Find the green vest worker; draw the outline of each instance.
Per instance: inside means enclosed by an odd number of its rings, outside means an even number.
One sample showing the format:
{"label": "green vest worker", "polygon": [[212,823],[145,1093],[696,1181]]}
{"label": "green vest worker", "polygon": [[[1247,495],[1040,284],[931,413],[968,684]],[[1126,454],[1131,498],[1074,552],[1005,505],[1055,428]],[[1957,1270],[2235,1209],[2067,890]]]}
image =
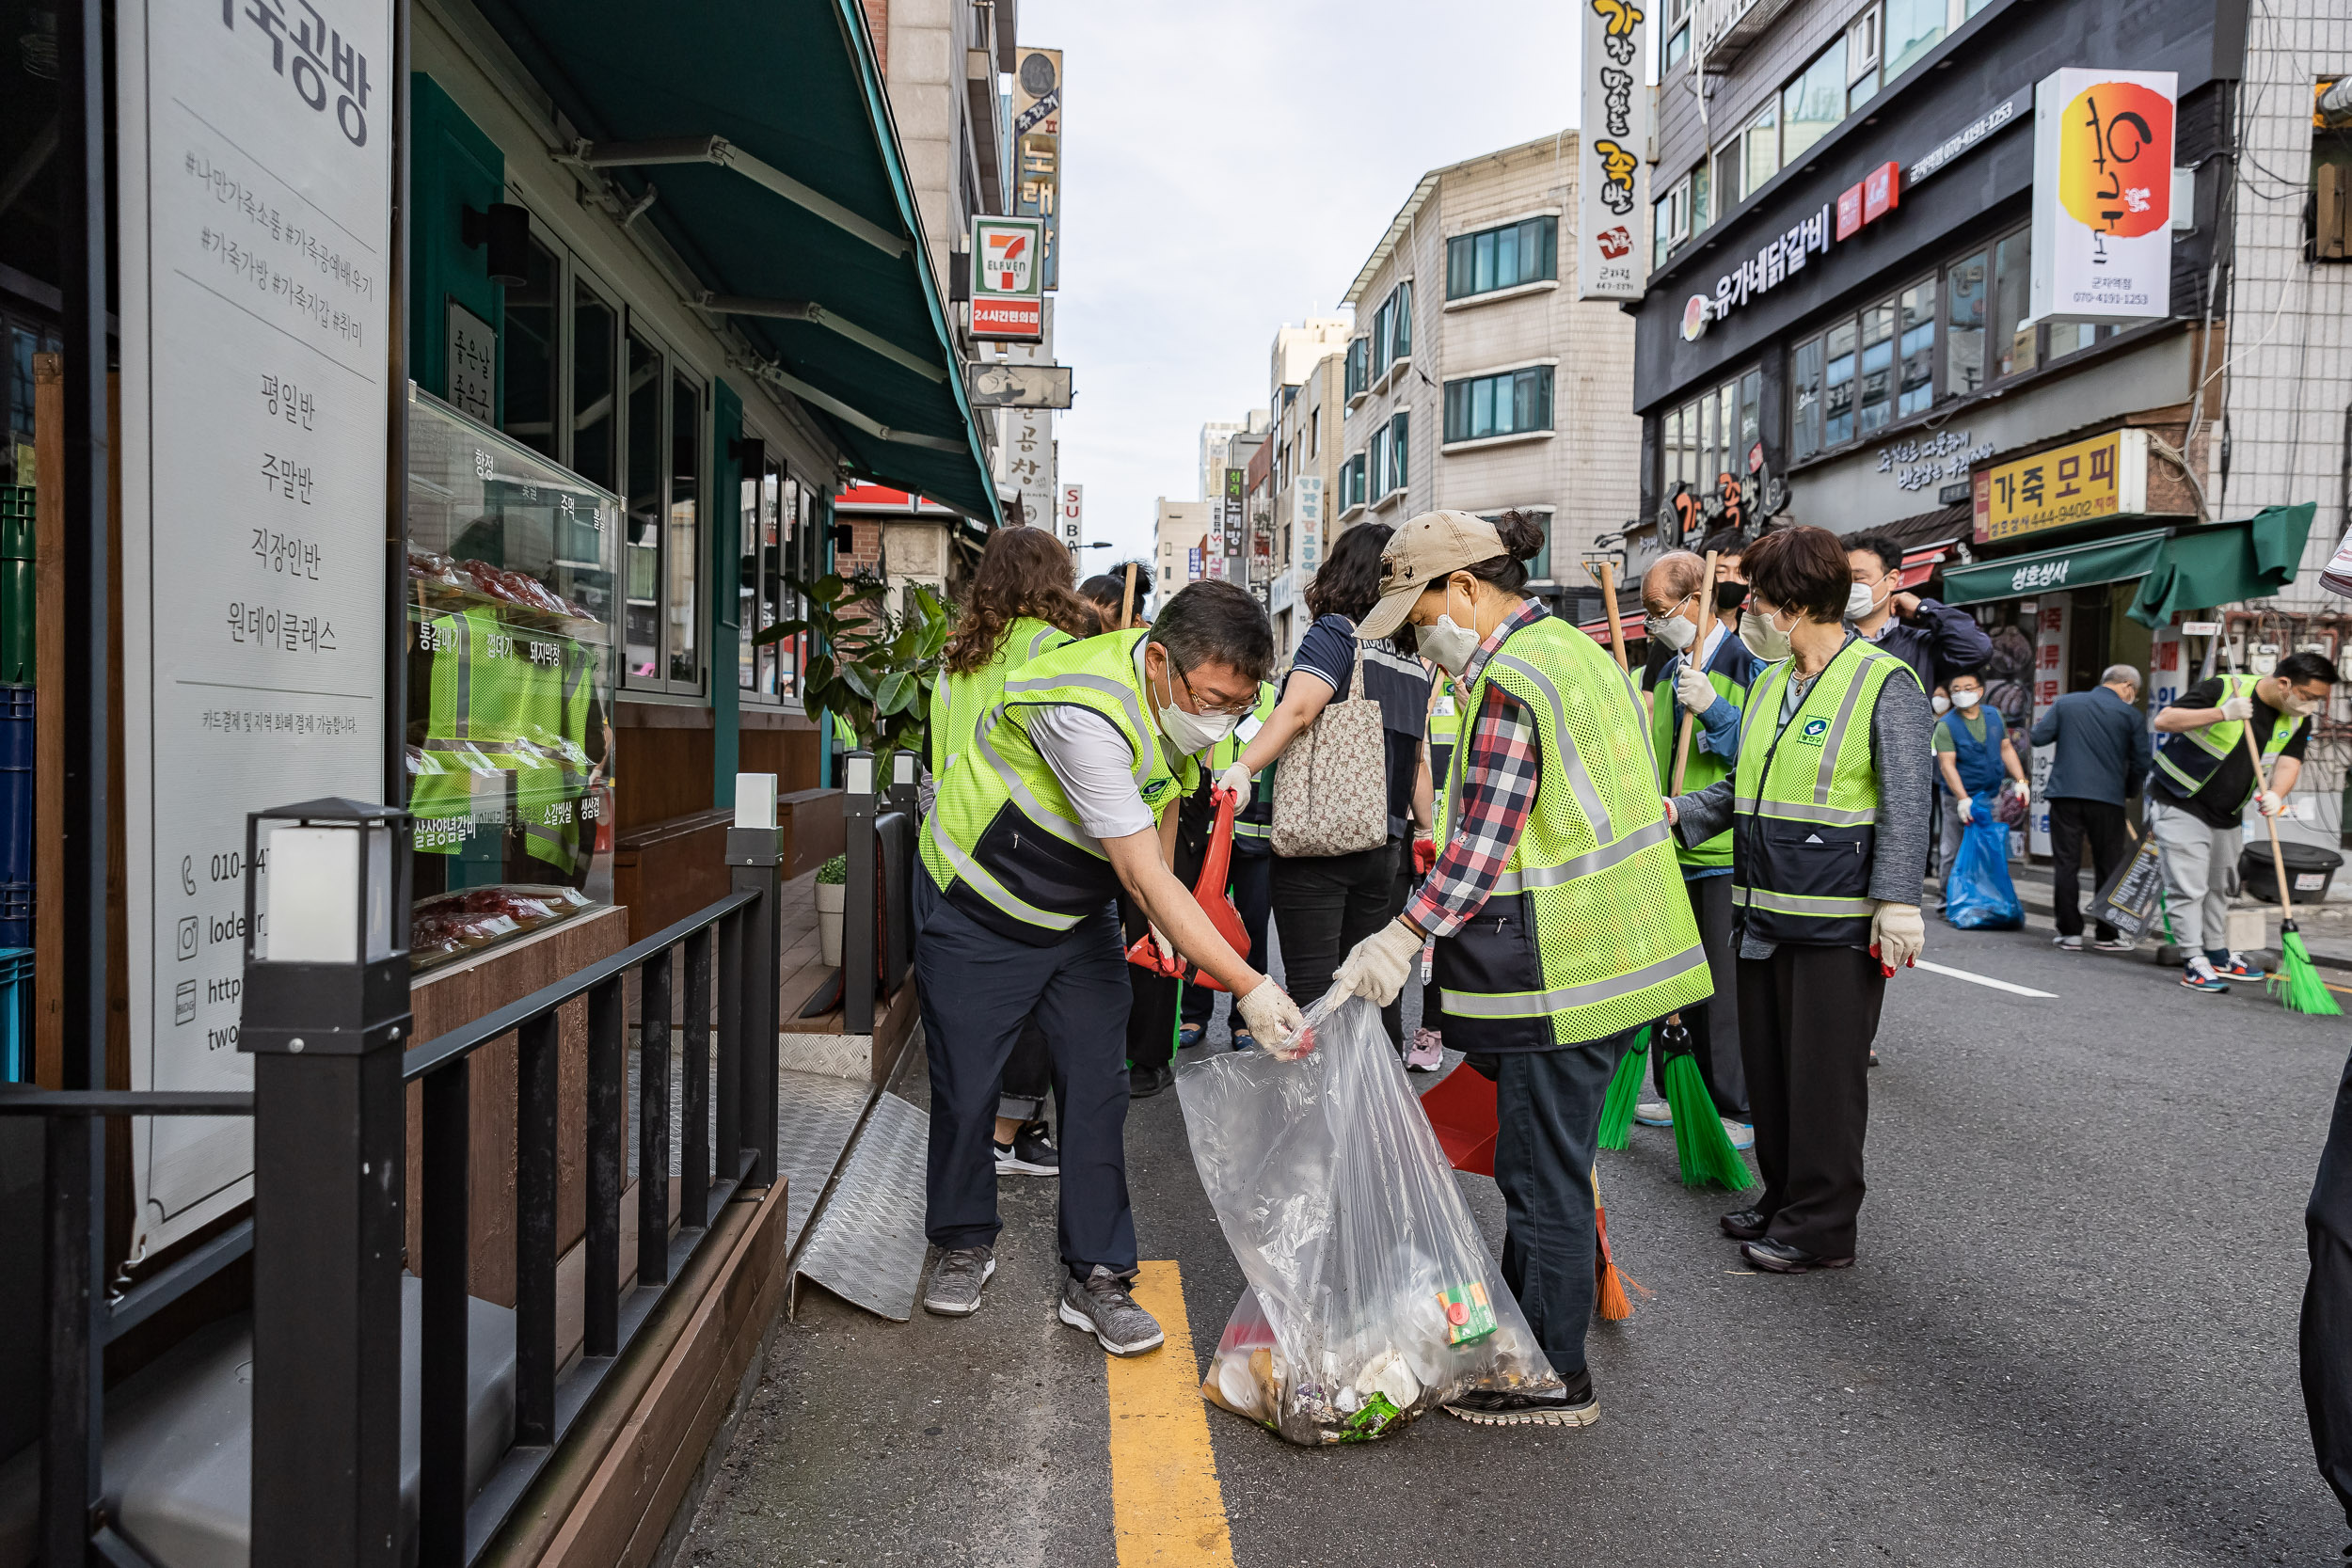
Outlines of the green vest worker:
{"label": "green vest worker", "polygon": [[1359,639],[1386,639],[1410,619],[1422,652],[1468,689],[1445,788],[1444,846],[1429,877],[1400,917],[1353,948],[1335,974],[1331,994],[1385,1004],[1398,993],[1427,937],[1434,936],[1445,1042],[1472,1055],[1496,1082],[1500,1129],[1493,1165],[1510,1212],[1502,1273],[1565,1390],[1549,1400],[1519,1392],[1470,1394],[1448,1408],[1480,1424],[1586,1425],[1598,1417],[1584,1349],[1596,1288],[1593,1172],[1601,1108],[1612,1073],[1636,1029],[1709,996],[1711,983],[1661,807],[1640,705],[1629,680],[1595,642],[1522,594],[1527,562],[1546,545],[1542,526],[1516,511],[1494,522],[1452,510],[1416,516],[1398,529],[1383,554],[1380,600],[1356,629]]}
{"label": "green vest worker", "polygon": [[[1699,648],[1701,599],[1707,591],[1706,560],[1692,551],[1675,550],[1660,558],[1645,574],[1641,587],[1648,641],[1673,653],[1649,674],[1650,736],[1661,793],[1671,790],[1685,714],[1697,716],[1682,776],[1682,789],[1695,792],[1731,772],[1750,685],[1761,666],[1737,636],[1733,620],[1710,613],[1707,645]],[[1677,847],[1681,875],[1708,957],[1715,996],[1682,1014],[1699,1071],[1736,1149],[1753,1146],[1735,1001],[1736,945],[1731,894],[1731,843],[1728,832],[1697,846]],[[1636,1105],[1634,1117],[1647,1126],[1673,1125],[1663,1088],[1664,1053],[1652,1052],[1651,1070],[1659,1088],[1652,1100]]]}
{"label": "green vest worker", "polygon": [[[2249,805],[2266,816],[2278,815],[2297,780],[2310,734],[2309,718],[2323,713],[2337,673],[2326,657],[2307,651],[2282,657],[2268,677],[2229,673],[2200,682],[2157,714],[2153,725],[2160,736],[2148,799],[2151,830],[2157,841],[2174,939],[2186,953],[2183,985],[2201,991],[2225,991],[2229,978],[2256,978],[2262,972],[2228,948],[2226,928],[2228,872],[2242,849],[2241,822]],[[2260,796],[2243,732],[2250,727],[2269,788]]]}
{"label": "green vest worker", "polygon": [[1743,557],[1750,591],[1740,635],[1766,666],[1751,687],[1735,774],[1669,801],[1679,843],[1692,847],[1731,832],[1732,896],[1740,929],[1737,1007],[1763,1197],[1721,1220],[1755,1267],[1782,1274],[1851,1265],[1862,1196],[1867,1064],[1888,977],[1917,957],[1925,938],[1917,903],[1929,843],[1931,709],[1909,665],[1849,630],[1843,619],[1852,583],[1842,546],[1828,531],[1802,526],[1766,534]]}
{"label": "green vest worker", "polygon": [[1113,899],[1123,889],[1175,947],[1225,985],[1262,1042],[1286,1045],[1301,1029],[1300,1012],[1280,989],[1233,953],[1171,870],[1177,801],[1199,779],[1198,757],[1254,707],[1273,657],[1271,630],[1255,599],[1235,585],[1193,583],[1171,600],[1151,629],[1099,636],[1042,655],[1007,681],[1002,701],[979,721],[969,753],[947,771],[921,840],[927,876],[916,879],[917,967],[931,1087],[927,1234],[942,1252],[924,1300],[928,1310],[960,1316],[977,1310],[999,1227],[989,1142],[1000,1075],[1025,1022],[1034,1016],[1053,1058],[1061,1136],[1060,1320],[1093,1333],[1110,1354],[1138,1354],[1162,1343],[1158,1326],[1126,1293],[1137,1259],[1124,1171],[1123,1131],[1129,1088],[1124,1036],[1131,993]]}

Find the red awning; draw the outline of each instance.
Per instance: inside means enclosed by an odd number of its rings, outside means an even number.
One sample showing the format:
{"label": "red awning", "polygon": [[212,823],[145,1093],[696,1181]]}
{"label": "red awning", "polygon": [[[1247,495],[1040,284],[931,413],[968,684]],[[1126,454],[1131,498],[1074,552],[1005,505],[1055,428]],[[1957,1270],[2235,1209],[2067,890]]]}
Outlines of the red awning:
{"label": "red awning", "polygon": [[[1640,610],[1625,611],[1621,609],[1620,621],[1629,643],[1645,639],[1645,616]],[[1607,646],[1607,618],[1605,614],[1579,625],[1578,629]]]}
{"label": "red awning", "polygon": [[1958,539],[1954,537],[1907,549],[1903,557],[1900,582],[1901,589],[1910,590],[1919,587],[1945,560]]}

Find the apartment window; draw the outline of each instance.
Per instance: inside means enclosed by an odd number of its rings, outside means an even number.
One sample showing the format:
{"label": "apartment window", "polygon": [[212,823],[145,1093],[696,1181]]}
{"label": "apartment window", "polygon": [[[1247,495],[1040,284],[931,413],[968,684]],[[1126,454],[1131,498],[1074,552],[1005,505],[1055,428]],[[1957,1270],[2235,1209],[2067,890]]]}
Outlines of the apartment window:
{"label": "apartment window", "polygon": [[1823,446],[1822,417],[1823,341],[1817,337],[1798,346],[1792,355],[1790,377],[1791,392],[1791,437],[1792,460],[1802,461],[1820,451]]}
{"label": "apartment window", "polygon": [[1823,448],[1834,447],[1851,441],[1855,436],[1856,324],[1851,318],[1831,327],[1821,341],[1823,358]]}
{"label": "apartment window", "polygon": [[1371,334],[1372,353],[1370,371],[1372,380],[1377,382],[1385,375],[1391,362],[1392,339],[1391,323],[1394,296],[1392,292],[1375,310]]}
{"label": "apartment window", "polygon": [[2019,328],[2030,309],[2030,230],[2024,228],[1997,241],[1993,248],[1994,260],[1991,293],[1992,315],[1988,326],[1988,352],[2003,376],[2032,368],[2035,359],[2029,331],[2022,356],[2018,352]]}
{"label": "apartment window", "polygon": [[1691,45],[1692,0],[1668,0],[1665,23],[1666,42],[1664,46],[1663,67],[1670,70],[1689,55]]}
{"label": "apartment window", "polygon": [[1760,437],[1761,370],[1751,370],[1705,390],[1697,398],[1668,413],[1661,421],[1661,490],[1669,495],[1680,483],[1700,494],[1714,494],[1723,475],[1747,472],[1749,454]]}
{"label": "apartment window", "polygon": [[1781,106],[1783,132],[1781,162],[1792,165],[1844,118],[1846,108],[1847,44],[1842,36],[1783,88]]}
{"label": "apartment window", "polygon": [[1708,227],[1717,209],[1711,202],[1710,194],[1712,188],[1709,166],[1705,159],[1692,172],[1691,232],[1695,234]]}
{"label": "apartment window", "polygon": [[1366,454],[1359,453],[1346,461],[1341,467],[1341,505],[1343,512],[1365,505],[1367,463]]}
{"label": "apartment window", "polygon": [[1556,277],[1556,216],[1545,215],[1492,230],[1454,237],[1447,242],[1447,299],[1454,300]]}
{"label": "apartment window", "polygon": [[1849,25],[1845,38],[1847,67],[1847,112],[1851,113],[1874,96],[1880,84],[1882,15],[1874,5]]}
{"label": "apartment window", "polygon": [[1390,330],[1391,342],[1391,361],[1409,357],[1412,352],[1412,308],[1413,283],[1407,280],[1397,285],[1391,296]]}
{"label": "apartment window", "polygon": [[1868,436],[1891,421],[1895,401],[1895,363],[1896,305],[1892,299],[1864,309],[1861,319],[1860,392],[1858,408],[1857,436]]}
{"label": "apartment window", "polygon": [[1752,195],[1777,172],[1781,164],[1778,133],[1777,104],[1765,108],[1753,119],[1741,134],[1740,142],[1742,149],[1741,197]]}
{"label": "apartment window", "polygon": [[1899,359],[1896,394],[1897,418],[1925,411],[1934,401],[1934,349],[1936,331],[1936,280],[1931,277],[1903,291],[1899,299]]}
{"label": "apartment window", "polygon": [[1344,395],[1351,400],[1364,393],[1369,384],[1369,341],[1361,336],[1350,341],[1346,353],[1344,375]]}
{"label": "apartment window", "polygon": [[1885,62],[1883,79],[1889,83],[1898,78],[1947,35],[1947,0],[1885,0],[1883,28]]}
{"label": "apartment window", "polygon": [[1552,429],[1552,366],[1534,366],[1495,374],[1449,382],[1444,385],[1444,439],[1448,444]]}
{"label": "apartment window", "polygon": [[1402,490],[1408,483],[1409,412],[1401,410],[1394,414],[1390,421],[1388,445],[1390,465],[1388,491]]}
{"label": "apartment window", "polygon": [[[1797,461],[1870,435],[1896,420],[1929,409],[1937,397],[1938,277],[1931,276],[1798,342],[1791,354],[1791,454]],[[1966,379],[1984,353],[1984,252],[1955,261],[1945,276],[1952,299],[1946,369],[1947,386],[1956,391],[1974,388]]]}
{"label": "apartment window", "polygon": [[1653,270],[1662,265],[1675,248],[1689,239],[1693,230],[1692,220],[1692,176],[1687,175],[1670,188],[1666,195],[1654,204],[1653,237]]}
{"label": "apartment window", "polygon": [[1744,193],[1741,178],[1742,139],[1736,136],[1713,153],[1711,163],[1712,215],[1720,215],[1737,207]]}
{"label": "apartment window", "polygon": [[[1523,514],[1534,521],[1544,535],[1543,546],[1525,563],[1528,579],[1534,582],[1549,582],[1552,580],[1553,513],[1548,508],[1523,509]],[[1499,512],[1480,515],[1485,521],[1499,525],[1504,514]]]}
{"label": "apartment window", "polygon": [[1946,271],[1946,386],[1956,396],[1974,392],[1986,382],[1985,337],[1990,269],[1990,250],[1979,250],[1951,264]]}
{"label": "apartment window", "polygon": [[1322,413],[1319,404],[1311,410],[1308,430],[1309,451],[1308,456],[1311,461],[1319,453],[1319,435]]}

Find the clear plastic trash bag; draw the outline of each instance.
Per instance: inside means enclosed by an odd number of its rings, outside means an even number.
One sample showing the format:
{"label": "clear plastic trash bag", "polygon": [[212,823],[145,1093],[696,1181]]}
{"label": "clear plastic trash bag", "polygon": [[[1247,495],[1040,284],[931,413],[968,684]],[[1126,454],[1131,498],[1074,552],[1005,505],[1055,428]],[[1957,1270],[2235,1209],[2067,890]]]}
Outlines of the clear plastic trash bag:
{"label": "clear plastic trash bag", "polygon": [[1236,1307],[1201,1386],[1204,1398],[1304,1446],[1363,1441],[1386,1435],[1443,1402],[1473,1390],[1545,1392],[1563,1389],[1474,1225],[1448,1163],[1369,1001],[1354,998],[1331,1012],[1307,1011],[1315,1048],[1289,1062],[1261,1051],[1224,1053],[1180,1071],[1177,1086],[1197,1166],[1214,1211],[1250,1286]]}

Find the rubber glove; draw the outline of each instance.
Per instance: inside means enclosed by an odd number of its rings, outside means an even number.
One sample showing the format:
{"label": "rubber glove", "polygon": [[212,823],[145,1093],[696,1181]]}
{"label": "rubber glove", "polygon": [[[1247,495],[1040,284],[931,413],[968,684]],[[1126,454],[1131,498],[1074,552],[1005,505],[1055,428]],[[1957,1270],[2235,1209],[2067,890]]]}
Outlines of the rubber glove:
{"label": "rubber glove", "polygon": [[1252,1037],[1278,1059],[1293,1060],[1311,1047],[1311,1037],[1304,1033],[1304,1015],[1290,996],[1269,978],[1236,999],[1235,1006]]}
{"label": "rubber glove", "polygon": [[2266,817],[2277,816],[2285,811],[2285,800],[2276,790],[2264,790],[2257,795],[2255,803],[2260,814]]}
{"label": "rubber glove", "polygon": [[1237,760],[1220,774],[1216,783],[1216,788],[1232,792],[1246,806],[1252,798],[1254,775],[1252,770]]}
{"label": "rubber glove", "polygon": [[1415,835],[1412,845],[1413,864],[1416,875],[1426,876],[1434,867],[1438,855],[1432,834],[1422,832]]}
{"label": "rubber glove", "polygon": [[2224,721],[2247,721],[2252,719],[2252,699],[2250,693],[2242,693],[2229,698],[2220,705],[2219,709]]}
{"label": "rubber glove", "polygon": [[1891,977],[1897,970],[1913,964],[1924,947],[1925,928],[1919,910],[1915,905],[1882,902],[1875,906],[1871,926],[1870,952],[1880,959],[1883,973]]}
{"label": "rubber glove", "polygon": [[1677,701],[1693,713],[1702,714],[1712,705],[1718,694],[1709,678],[1701,671],[1685,660],[1676,677],[1676,690]]}
{"label": "rubber glove", "polygon": [[1971,796],[1963,795],[1956,798],[1958,814],[1962,822],[1967,824],[1973,821],[1973,800]]}
{"label": "rubber glove", "polygon": [[1172,958],[1181,959],[1182,956],[1161,927],[1154,922],[1150,922],[1149,927],[1152,939],[1161,953]]}
{"label": "rubber glove", "polygon": [[2010,780],[2010,786],[2022,803],[2030,804],[2030,790],[2028,783],[2024,780]]}
{"label": "rubber glove", "polygon": [[1678,826],[1678,809],[1674,799],[1670,797],[1661,797],[1661,803],[1669,827]]}
{"label": "rubber glove", "polygon": [[1394,1000],[1408,978],[1412,964],[1427,938],[1418,927],[1399,918],[1359,942],[1341,963],[1324,1003],[1333,1007],[1351,997],[1364,997],[1383,1008]]}

